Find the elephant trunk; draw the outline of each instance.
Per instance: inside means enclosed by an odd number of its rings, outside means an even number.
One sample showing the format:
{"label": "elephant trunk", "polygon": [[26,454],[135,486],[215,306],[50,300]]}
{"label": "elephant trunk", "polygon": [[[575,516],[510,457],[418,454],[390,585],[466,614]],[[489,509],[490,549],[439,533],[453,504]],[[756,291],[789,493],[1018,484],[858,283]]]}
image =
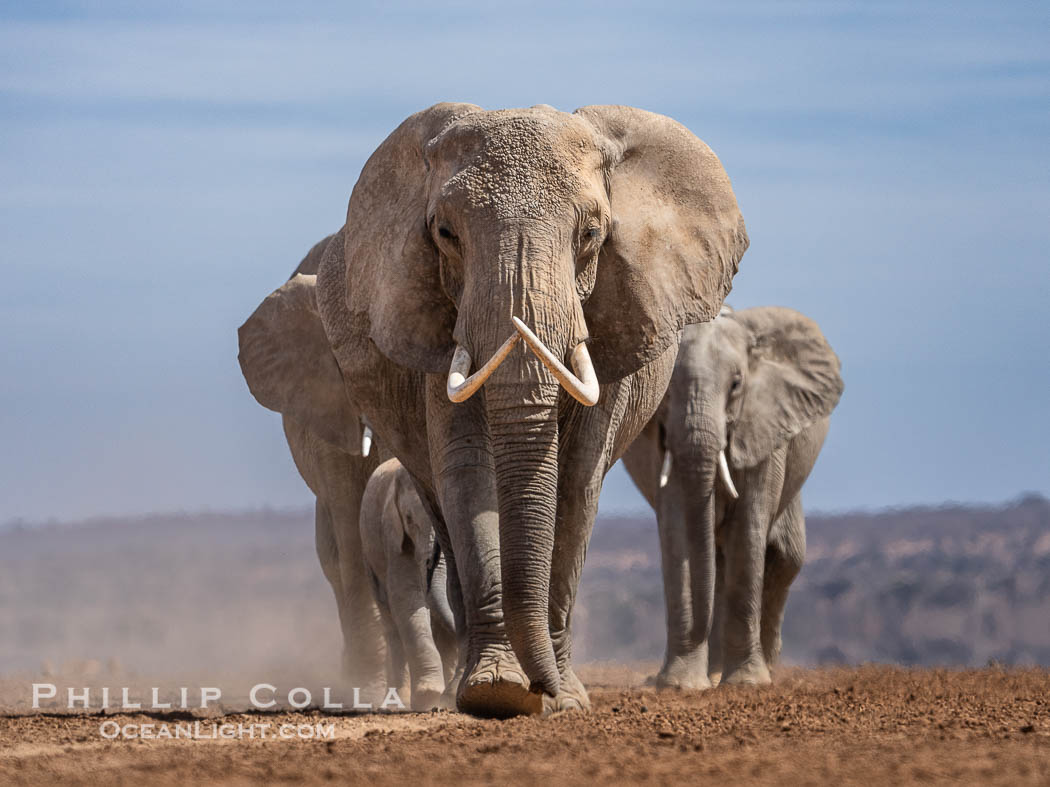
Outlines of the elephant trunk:
{"label": "elephant trunk", "polygon": [[[599,396],[595,371],[583,343],[588,333],[574,282],[574,257],[568,253],[557,228],[538,222],[504,224],[495,245],[478,251],[489,256],[495,276],[485,287],[477,279],[466,284],[460,306],[456,332],[457,341],[479,359],[498,358],[500,366],[489,369],[484,388],[486,413],[493,454],[498,502],[502,604],[507,637],[534,691],[557,695],[560,681],[549,624],[549,595],[558,496],[559,404],[562,388],[584,405],[593,405]],[[458,376],[449,383],[461,384]]]}
{"label": "elephant trunk", "polygon": [[534,690],[554,696],[559,692],[560,681],[549,626],[549,594],[558,486],[558,435],[557,412],[558,384],[550,380],[529,391],[523,400],[521,383],[489,384],[486,389],[486,401],[493,448],[498,493],[500,550],[504,618],[509,641]]}
{"label": "elephant trunk", "polygon": [[714,487],[716,471],[714,457],[707,457],[701,462],[696,470],[686,473],[683,479],[683,508],[691,522],[689,539],[690,579],[690,593],[693,603],[693,616],[691,637],[694,643],[706,642],[710,634],[714,611],[715,565],[715,502]]}
{"label": "elephant trunk", "polygon": [[682,439],[676,450],[674,475],[679,486],[680,508],[687,534],[689,565],[689,594],[692,601],[692,627],[686,635],[694,646],[707,642],[713,621],[716,567],[715,530],[716,526],[715,485],[721,474],[720,465],[725,435],[724,420],[711,416],[721,411],[701,399],[696,412],[689,415]]}

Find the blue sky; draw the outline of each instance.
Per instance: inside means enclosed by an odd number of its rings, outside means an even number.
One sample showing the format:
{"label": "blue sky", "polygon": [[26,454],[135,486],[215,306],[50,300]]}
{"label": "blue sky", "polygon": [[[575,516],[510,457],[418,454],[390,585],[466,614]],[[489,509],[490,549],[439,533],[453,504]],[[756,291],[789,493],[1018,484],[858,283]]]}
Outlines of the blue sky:
{"label": "blue sky", "polygon": [[[466,100],[491,108],[548,103],[567,110],[589,103],[628,103],[676,117],[716,149],[732,179],[752,240],[729,301],[736,307],[782,303],[816,318],[842,359],[846,388],[820,461],[803,495],[808,507],[822,510],[947,501],[998,501],[1028,490],[1050,494],[1050,322],[1046,314],[1050,285],[1050,7],[1045,3],[778,2],[772,3],[429,3],[319,4],[253,3],[253,17],[224,3],[41,3],[0,6],[0,522],[164,510],[299,505],[310,499],[289,458],[277,416],[254,404],[236,365],[236,328],[264,295],[280,284],[314,241],[337,228],[364,158],[405,116],[438,100]],[[619,468],[607,481],[603,510],[640,509],[643,505]]]}

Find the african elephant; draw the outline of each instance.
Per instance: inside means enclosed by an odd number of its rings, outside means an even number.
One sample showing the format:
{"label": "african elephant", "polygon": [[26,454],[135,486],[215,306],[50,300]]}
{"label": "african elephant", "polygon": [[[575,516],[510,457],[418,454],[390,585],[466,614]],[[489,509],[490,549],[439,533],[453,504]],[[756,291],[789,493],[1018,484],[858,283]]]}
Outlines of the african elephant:
{"label": "african elephant", "polygon": [[423,506],[412,479],[395,458],[380,465],[369,480],[362,500],[360,524],[364,558],[386,635],[388,655],[388,686],[403,687],[406,665],[410,676],[412,709],[423,710],[450,703],[442,701],[446,685],[452,681],[458,653],[453,617],[446,595],[446,563],[435,539],[431,516]]}
{"label": "african elephant", "polygon": [[792,309],[763,306],[734,312],[726,308],[714,322],[685,328],[670,385],[658,412],[623,458],[627,470],[658,516],[668,629],[666,656],[656,684],[684,688],[707,688],[722,672],[726,683],[769,683],[769,669],[780,656],[782,615],[790,584],[804,563],[805,529],[800,492],[816,461],[829,427],[829,417],[843,390],[839,361],[815,322]]}
{"label": "african elephant", "polygon": [[320,316],[351,396],[421,490],[449,564],[450,594],[460,639],[458,708],[480,715],[503,716],[590,705],[585,690],[571,668],[570,616],[604,474],[653,415],[670,380],[681,326],[716,316],[749,241],[728,178],[713,152],[683,126],[666,117],[627,107],[593,106],[568,114],[547,107],[489,112],[469,104],[439,104],[407,118],[368,159],[350,197],[346,224],[325,250],[316,281]]}
{"label": "african elephant", "polygon": [[348,687],[377,688],[385,687],[385,651],[379,615],[364,571],[358,517],[367,480],[379,463],[379,448],[373,448],[371,431],[347,397],[341,373],[330,348],[317,311],[314,285],[319,261],[332,236],[317,243],[298,266],[291,279],[265,299],[239,330],[239,365],[253,395],[263,406],[281,413],[285,435],[298,471],[315,496],[315,535],[318,558],[335,595],[343,640],[342,673]]}

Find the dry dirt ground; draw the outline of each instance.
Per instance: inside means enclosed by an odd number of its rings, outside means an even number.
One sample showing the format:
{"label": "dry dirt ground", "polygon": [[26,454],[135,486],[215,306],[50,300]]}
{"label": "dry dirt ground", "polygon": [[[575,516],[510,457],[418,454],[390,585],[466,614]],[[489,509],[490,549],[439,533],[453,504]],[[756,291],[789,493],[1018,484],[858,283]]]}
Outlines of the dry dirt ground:
{"label": "dry dirt ground", "polygon": [[376,783],[439,784],[680,783],[711,778],[719,784],[889,784],[893,783],[1050,784],[1050,674],[1045,670],[910,670],[872,666],[856,669],[782,670],[771,688],[725,687],[706,693],[659,692],[637,684],[640,674],[623,668],[593,667],[583,676],[592,686],[593,713],[494,721],[450,713],[325,716],[319,713],[235,714],[201,720],[206,724],[334,724],[334,737],[327,740],[103,740],[101,722],[173,724],[175,717],[136,715],[8,715],[0,717],[0,784],[81,783],[119,784],[321,782],[331,780]]}

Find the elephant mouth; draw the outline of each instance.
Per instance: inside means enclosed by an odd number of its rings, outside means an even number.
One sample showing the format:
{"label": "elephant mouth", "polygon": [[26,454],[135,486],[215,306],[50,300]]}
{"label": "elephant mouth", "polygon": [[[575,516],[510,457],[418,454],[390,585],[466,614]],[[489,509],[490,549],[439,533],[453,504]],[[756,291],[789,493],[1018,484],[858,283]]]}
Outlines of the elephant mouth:
{"label": "elephant mouth", "polygon": [[469,374],[473,362],[469,352],[461,345],[457,344],[449,370],[446,391],[450,400],[455,403],[466,401],[481,388],[489,377],[508,356],[518,340],[522,339],[560,384],[572,397],[585,406],[594,406],[599,399],[600,391],[594,367],[585,342],[581,342],[573,349],[570,360],[572,370],[566,367],[544,344],[540,338],[519,318],[511,317],[516,330],[476,372]]}
{"label": "elephant mouth", "polygon": [[[732,480],[729,469],[724,449],[719,451],[718,464],[719,476],[727,491],[732,499],[738,499],[739,495]],[[665,448],[663,461],[659,478],[659,486],[661,489],[667,486],[669,481],[673,462],[672,455],[669,449]]]}

